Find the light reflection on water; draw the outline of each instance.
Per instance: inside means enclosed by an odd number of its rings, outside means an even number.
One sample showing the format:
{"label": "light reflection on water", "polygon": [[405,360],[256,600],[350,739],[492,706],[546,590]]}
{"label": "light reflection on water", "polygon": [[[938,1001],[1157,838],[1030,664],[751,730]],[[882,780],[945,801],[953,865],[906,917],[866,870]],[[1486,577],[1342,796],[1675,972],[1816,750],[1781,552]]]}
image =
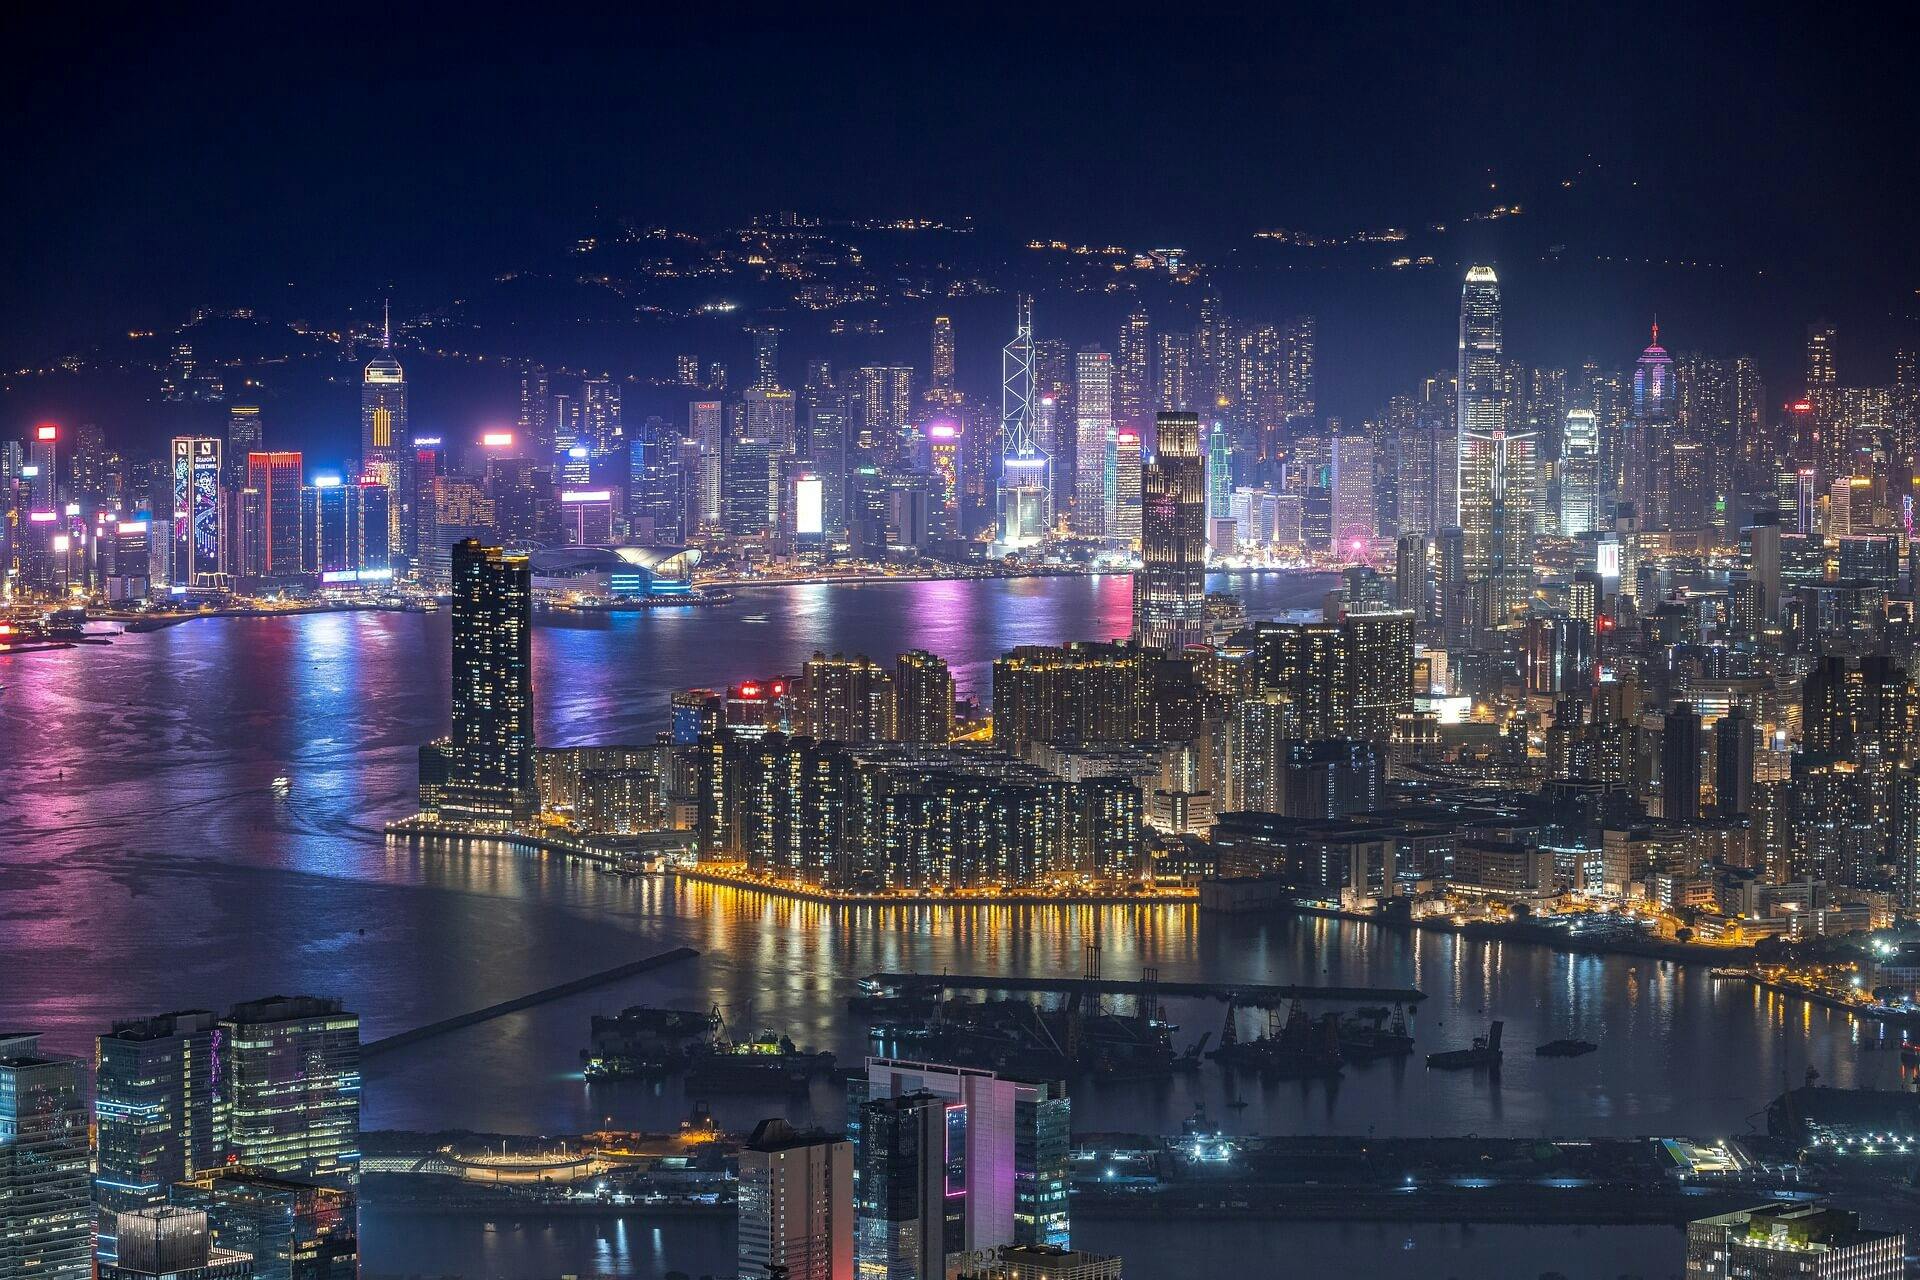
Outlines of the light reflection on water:
{"label": "light reflection on water", "polygon": [[[510,997],[677,944],[702,950],[698,961],[498,1020],[379,1059],[368,1072],[367,1124],[557,1132],[600,1123],[671,1126],[689,1106],[677,1083],[585,1086],[576,1060],[590,1014],[638,1001],[725,1009],[851,1059],[867,1046],[843,1004],[855,977],[880,969],[1076,974],[1094,937],[1106,976],[1288,981],[1418,986],[1433,996],[1415,1019],[1420,1050],[1463,1045],[1497,1015],[1513,1050],[1498,1082],[1470,1073],[1429,1073],[1412,1061],[1352,1068],[1336,1082],[1231,1082],[1213,1069],[1161,1084],[1084,1083],[1076,1088],[1076,1121],[1085,1128],[1173,1128],[1201,1102],[1227,1128],[1262,1131],[1619,1133],[1741,1131],[1770,1095],[1814,1065],[1829,1084],[1892,1081],[1898,1055],[1859,1051],[1860,1031],[1844,1017],[1654,961],[1582,957],[1327,921],[1201,917],[1192,907],[838,909],[705,886],[618,880],[578,866],[490,849],[459,853],[385,842],[381,824],[410,808],[416,751],[445,721],[446,616],[360,614],[191,624],[112,645],[7,660],[0,722],[0,1024],[44,1028],[53,1047],[80,1054],[110,1018],[299,989],[341,994],[377,1036]],[[1124,633],[1131,601],[1126,578],[767,590],[725,608],[622,617],[603,626],[536,630],[539,735],[548,744],[645,740],[662,725],[671,688],[789,672],[816,648],[883,656],[918,645],[947,655],[963,687],[986,693],[991,657],[1016,643]],[[716,1098],[721,1121],[742,1127],[777,1109],[837,1124],[840,1098],[823,1082],[808,1099]],[[1246,587],[1254,614],[1314,605],[1325,581],[1272,576]],[[1219,1003],[1169,1000],[1180,1046],[1221,1025]],[[1601,1052],[1575,1060],[1536,1060],[1531,1045],[1571,1034],[1601,1042]],[[283,773],[295,781],[284,799],[270,785]]]}

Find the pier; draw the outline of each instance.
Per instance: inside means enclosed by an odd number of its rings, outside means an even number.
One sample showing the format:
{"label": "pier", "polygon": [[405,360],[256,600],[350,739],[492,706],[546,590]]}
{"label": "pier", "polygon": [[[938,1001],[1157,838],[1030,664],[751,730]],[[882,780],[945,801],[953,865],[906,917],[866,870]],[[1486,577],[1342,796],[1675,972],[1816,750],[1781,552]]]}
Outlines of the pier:
{"label": "pier", "polygon": [[450,1017],[366,1043],[360,1048],[363,1060],[440,1035],[629,977],[697,957],[700,952],[686,947],[679,947],[476,1010]]}
{"label": "pier", "polygon": [[1232,982],[1187,982],[1158,979],[1125,980],[1096,977],[1028,977],[996,975],[892,973],[883,972],[870,975],[869,982],[906,993],[934,990],[1029,992],[1065,994],[1211,998],[1250,1007],[1270,1007],[1296,1000],[1386,1004],[1416,1004],[1426,998],[1426,993],[1412,988],[1326,986]]}

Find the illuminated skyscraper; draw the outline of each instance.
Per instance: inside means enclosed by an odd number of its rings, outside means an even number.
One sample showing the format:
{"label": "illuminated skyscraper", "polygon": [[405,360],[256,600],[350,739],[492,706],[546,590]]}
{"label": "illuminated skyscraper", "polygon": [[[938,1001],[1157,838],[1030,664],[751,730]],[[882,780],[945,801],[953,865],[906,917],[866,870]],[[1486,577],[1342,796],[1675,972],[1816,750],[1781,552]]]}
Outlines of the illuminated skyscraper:
{"label": "illuminated skyscraper", "polygon": [[954,334],[951,318],[940,315],[933,321],[930,356],[930,389],[936,392],[947,392],[954,390],[955,368],[955,355]]}
{"label": "illuminated skyscraper", "polygon": [[94,1114],[97,1134],[96,1202],[102,1211],[98,1252],[103,1260],[113,1260],[112,1213],[165,1203],[171,1184],[222,1165],[227,1141],[224,1104],[219,1095],[223,1038],[211,1011],[185,1011],[116,1024],[96,1041]]}
{"label": "illuminated skyscraper", "polygon": [[344,1010],[339,1000],[296,995],[236,1004],[219,1026],[226,1046],[221,1091],[226,1108],[230,1149],[240,1165],[344,1188],[357,1182],[360,1156],[360,1025],[358,1015]]}
{"label": "illuminated skyscraper", "polygon": [[695,400],[689,406],[688,438],[697,443],[699,458],[695,502],[698,527],[716,531],[723,523],[722,480],[725,436],[723,406],[719,400]]}
{"label": "illuminated skyscraper", "polygon": [[300,497],[302,483],[303,455],[298,452],[254,452],[246,458],[246,487],[260,494],[259,519],[251,531],[253,544],[247,548],[243,564],[249,576],[272,578],[291,577],[302,572]]}
{"label": "illuminated skyscraper", "polygon": [[896,736],[904,742],[944,745],[951,739],[954,715],[954,683],[946,662],[939,656],[923,650],[914,650],[898,655],[894,679]]}
{"label": "illuminated skyscraper", "polygon": [[853,1230],[853,1147],[845,1138],[813,1132],[796,1132],[782,1119],[763,1120],[739,1154],[739,1211],[738,1256],[742,1276],[783,1275],[790,1280],[853,1280],[855,1274]]}
{"label": "illuminated skyscraper", "polygon": [[1114,427],[1113,366],[1110,354],[1090,347],[1077,353],[1075,360],[1075,476],[1072,526],[1074,533],[1092,538],[1107,535],[1105,487],[1106,459]]}
{"label": "illuminated skyscraper", "polygon": [[227,504],[222,501],[222,442],[216,437],[175,437],[172,442],[172,585],[185,590],[221,590],[225,585]]}
{"label": "illuminated skyscraper", "polygon": [[1205,640],[1206,485],[1198,416],[1193,414],[1163,412],[1157,415],[1157,449],[1153,462],[1144,469],[1141,526],[1143,567],[1133,577],[1133,639],[1138,643],[1174,652]]}
{"label": "illuminated skyscraper", "polygon": [[1333,546],[1339,559],[1365,558],[1376,529],[1373,484],[1373,448],[1367,436],[1334,436],[1332,442],[1331,517]]}
{"label": "illuminated skyscraper", "polygon": [[611,450],[623,432],[620,386],[609,378],[585,379],[582,388],[582,419],[581,436],[596,454]]}
{"label": "illuminated skyscraper", "polygon": [[261,450],[263,438],[261,407],[253,404],[237,404],[230,407],[224,453],[229,473],[225,481],[230,490],[237,490],[246,485],[246,473],[251,453]]}
{"label": "illuminated skyscraper", "polygon": [[747,330],[753,342],[754,386],[765,391],[781,387],[778,370],[780,329],[772,326],[754,326]]}
{"label": "illuminated skyscraper", "polygon": [[85,1280],[92,1275],[88,1124],[79,1063],[42,1054],[35,1033],[0,1033],[0,1275],[10,1280]]}
{"label": "illuminated skyscraper", "polygon": [[535,370],[523,374],[521,379],[517,421],[518,436],[540,457],[552,451],[554,444],[554,434],[552,422],[552,396],[549,378],[545,370]]}
{"label": "illuminated skyscraper", "polygon": [[872,460],[887,464],[896,460],[915,421],[912,393],[912,367],[903,366],[862,366],[855,370],[852,386],[855,438],[858,448]]}
{"label": "illuminated skyscraper", "polygon": [[1117,415],[1119,420],[1137,429],[1143,428],[1155,409],[1180,409],[1187,406],[1173,404],[1155,405],[1151,403],[1150,365],[1151,349],[1150,320],[1144,306],[1136,305],[1128,314],[1120,331],[1115,363]]}
{"label": "illuminated skyscraper", "polygon": [[1652,339],[1636,363],[1632,386],[1632,412],[1623,430],[1622,499],[1633,504],[1644,529],[1670,527],[1670,454],[1676,434],[1673,360],[1659,342],[1659,325],[1652,326]]}
{"label": "illuminated skyscraper", "polygon": [[32,470],[28,487],[30,511],[52,511],[56,509],[58,489],[58,443],[61,429],[55,424],[45,422],[35,427],[28,456],[27,466]]}
{"label": "illuminated skyscraper", "polygon": [[535,803],[531,649],[531,587],[528,560],[469,539],[454,546],[452,560],[452,734],[448,749],[447,809],[463,820],[506,826],[530,819]]}
{"label": "illuminated skyscraper", "polygon": [[1103,479],[1104,521],[1106,539],[1128,547],[1137,546],[1141,533],[1141,508],[1143,492],[1143,453],[1140,433],[1130,428],[1111,432],[1106,455],[1106,466]]}
{"label": "illuminated skyscraper", "polygon": [[1491,266],[1471,266],[1463,288],[1459,324],[1457,485],[1458,523],[1463,532],[1464,570],[1468,582],[1491,582],[1494,611],[1502,616],[1526,599],[1532,588],[1532,537],[1536,480],[1535,435],[1509,432],[1502,367],[1501,299],[1497,277]]}
{"label": "illuminated skyscraper", "polygon": [[1234,487],[1231,432],[1225,422],[1215,421],[1206,438],[1206,456],[1207,516],[1208,520],[1232,518],[1232,495]]}
{"label": "illuminated skyscraper", "polygon": [[1568,411],[1562,435],[1562,449],[1560,471],[1560,534],[1569,538],[1598,529],[1599,482],[1598,427],[1596,416],[1592,410],[1576,409]]}
{"label": "illuminated skyscraper", "polygon": [[403,546],[403,515],[410,507],[405,482],[411,438],[408,422],[407,387],[402,366],[392,358],[390,313],[383,308],[382,354],[365,365],[361,393],[361,436],[360,475],[388,489],[389,546]]}
{"label": "illuminated skyscraper", "polygon": [[1037,545],[1050,529],[1051,457],[1042,450],[1033,430],[1034,391],[1031,299],[1023,295],[1018,302],[1015,334],[1002,350],[1002,448],[998,494],[998,546],[1009,551]]}

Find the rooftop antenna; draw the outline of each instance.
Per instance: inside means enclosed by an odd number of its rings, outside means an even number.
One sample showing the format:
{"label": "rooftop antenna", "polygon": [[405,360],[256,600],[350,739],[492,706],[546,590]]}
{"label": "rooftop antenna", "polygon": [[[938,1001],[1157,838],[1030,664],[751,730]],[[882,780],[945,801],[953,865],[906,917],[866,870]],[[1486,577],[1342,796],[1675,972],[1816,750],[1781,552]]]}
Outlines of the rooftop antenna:
{"label": "rooftop antenna", "polygon": [[[390,299],[383,299],[383,350],[391,352]],[[1656,324],[1656,340],[1657,338],[1657,322]]]}

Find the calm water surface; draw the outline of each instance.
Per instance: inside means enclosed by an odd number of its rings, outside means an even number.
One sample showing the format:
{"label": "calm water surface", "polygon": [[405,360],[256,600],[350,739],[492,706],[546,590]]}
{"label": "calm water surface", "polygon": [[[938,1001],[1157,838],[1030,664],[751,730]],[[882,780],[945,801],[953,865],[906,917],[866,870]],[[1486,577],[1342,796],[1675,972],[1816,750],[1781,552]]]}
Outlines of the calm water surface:
{"label": "calm water surface", "polygon": [[[1077,973],[1091,938],[1110,977],[1156,966],[1163,977],[1415,985],[1430,993],[1415,1030],[1422,1050],[1462,1044],[1497,1015],[1516,1049],[1502,1077],[1428,1072],[1408,1061],[1355,1067],[1334,1083],[1234,1083],[1212,1068],[1166,1084],[1085,1084],[1074,1095],[1080,1129],[1172,1130],[1201,1103],[1226,1128],[1247,1132],[1644,1134],[1744,1132],[1770,1096],[1813,1065],[1833,1085],[1891,1083],[1898,1055],[1862,1052],[1866,1032],[1847,1018],[1656,961],[1586,957],[1323,921],[1201,918],[1191,907],[838,911],[719,889],[607,877],[588,869],[492,849],[459,853],[387,843],[381,825],[412,810],[416,748],[445,728],[445,612],[197,622],[95,648],[0,659],[0,1026],[43,1029],[51,1048],[82,1055],[110,1019],[291,991],[340,994],[362,1014],[370,1038],[491,1003],[677,944],[699,948],[701,959],[416,1045],[369,1065],[366,1126],[556,1133],[601,1124],[671,1127],[689,1108],[676,1083],[587,1086],[576,1070],[590,1014],[641,1001],[725,1010],[852,1059],[867,1043],[843,1004],[855,978],[878,969]],[[781,588],[744,592],[728,607],[624,616],[596,626],[537,628],[535,650],[539,740],[548,745],[642,741],[664,726],[672,688],[791,673],[815,648],[890,656],[911,646],[942,653],[963,690],[988,695],[990,660],[1013,644],[1122,635],[1129,625],[1130,582],[1114,577]],[[776,1110],[837,1125],[841,1098],[823,1083],[806,1099],[730,1097],[715,1101],[721,1122],[739,1129]],[[1235,581],[1256,617],[1317,606],[1326,578],[1274,575]],[[1601,1051],[1576,1060],[1536,1060],[1528,1047],[1567,1034],[1598,1040]],[[1220,1024],[1217,1003],[1173,1004],[1182,1045]],[[270,787],[279,774],[295,780],[285,799]]]}

